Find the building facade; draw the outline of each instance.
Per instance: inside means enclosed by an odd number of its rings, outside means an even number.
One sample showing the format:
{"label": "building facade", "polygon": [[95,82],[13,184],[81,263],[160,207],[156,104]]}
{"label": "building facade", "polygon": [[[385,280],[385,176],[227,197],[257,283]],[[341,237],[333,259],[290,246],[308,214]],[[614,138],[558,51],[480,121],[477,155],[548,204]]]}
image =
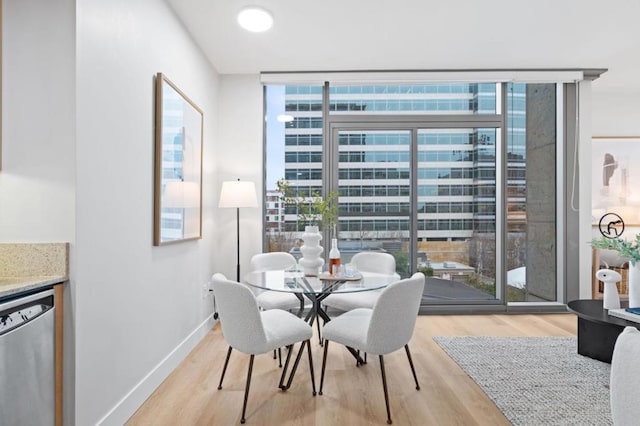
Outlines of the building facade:
{"label": "building facade", "polygon": [[[475,269],[481,281],[495,285],[497,211],[504,209],[508,237],[509,269],[526,264],[525,244],[527,213],[526,84],[503,85],[494,83],[334,86],[329,88],[329,112],[323,115],[323,86],[284,86],[281,107],[287,117],[280,141],[267,140],[267,156],[270,144],[284,144],[281,176],[304,196],[322,192],[324,180],[336,181],[339,198],[339,217],[338,236],[341,246],[349,250],[383,249],[395,254],[401,273],[409,273],[409,265],[427,266],[432,262],[457,262]],[[267,187],[268,201],[266,223],[269,241],[273,241],[275,228],[288,235],[279,239],[291,247],[302,232],[295,210],[286,206],[278,222],[273,212],[271,197],[276,196],[275,188]],[[504,116],[502,124],[488,126],[477,120],[478,116]],[[498,189],[496,172],[505,163],[506,183],[503,189]],[[407,130],[402,124],[402,116],[414,121],[426,117],[425,122]],[[338,122],[335,129],[325,123],[326,119]],[[411,237],[417,241],[413,254],[410,247]],[[502,205],[498,199],[499,191],[504,191]],[[501,92],[504,86],[508,92],[504,98]],[[322,161],[334,163],[327,168]]]}

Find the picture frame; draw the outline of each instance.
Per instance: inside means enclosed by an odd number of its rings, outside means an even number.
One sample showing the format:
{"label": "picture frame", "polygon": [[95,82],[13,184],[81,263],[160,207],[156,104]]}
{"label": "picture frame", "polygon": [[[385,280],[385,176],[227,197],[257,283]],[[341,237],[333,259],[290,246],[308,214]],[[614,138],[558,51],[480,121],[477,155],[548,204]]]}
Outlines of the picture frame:
{"label": "picture frame", "polygon": [[154,210],[154,245],[157,246],[202,238],[202,158],[203,136],[203,111],[160,71],[156,76],[155,123]]}
{"label": "picture frame", "polygon": [[609,215],[613,216],[617,215],[621,218],[625,226],[640,226],[640,187],[633,182],[640,182],[640,168],[636,166],[640,160],[640,136],[593,136],[592,141],[592,225],[598,226],[602,220],[609,221]]}

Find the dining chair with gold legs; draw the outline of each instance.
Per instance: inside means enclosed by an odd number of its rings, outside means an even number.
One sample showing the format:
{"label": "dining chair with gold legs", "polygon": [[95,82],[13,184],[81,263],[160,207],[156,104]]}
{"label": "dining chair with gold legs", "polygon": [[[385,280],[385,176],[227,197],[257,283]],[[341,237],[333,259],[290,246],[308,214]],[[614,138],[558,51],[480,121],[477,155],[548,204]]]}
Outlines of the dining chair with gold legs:
{"label": "dining chair with gold legs", "polygon": [[[245,417],[253,367],[254,355],[265,353],[284,346],[289,349],[278,387],[284,391],[289,390],[305,345],[307,349],[312,387],[312,396],[316,394],[312,355],[310,347],[310,340],[313,334],[310,326],[300,318],[284,310],[275,309],[264,311],[260,311],[254,295],[248,288],[236,282],[228,280],[221,274],[213,274],[213,286],[218,302],[219,316],[224,337],[229,345],[218,388],[221,389],[230,356],[233,348],[250,356],[242,412],[241,423],[245,423]],[[295,361],[287,381],[286,375],[294,343],[302,342]]]}
{"label": "dining chair with gold legs", "polygon": [[319,395],[322,395],[329,342],[333,342],[372,354],[379,354],[379,359],[387,413],[387,423],[392,424],[385,369],[383,356],[404,347],[406,352],[415,382],[417,391],[420,388],[408,345],[413,333],[422,295],[424,288],[425,278],[422,273],[416,273],[410,278],[397,281],[382,290],[375,304],[372,309],[364,308],[355,309],[343,314],[327,323],[323,328],[323,336],[325,340]]}

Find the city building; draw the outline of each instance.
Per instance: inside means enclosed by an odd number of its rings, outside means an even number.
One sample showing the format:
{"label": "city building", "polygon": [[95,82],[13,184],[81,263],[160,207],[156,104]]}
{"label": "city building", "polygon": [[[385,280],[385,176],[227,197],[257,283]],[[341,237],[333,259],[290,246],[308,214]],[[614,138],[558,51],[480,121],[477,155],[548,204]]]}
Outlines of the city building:
{"label": "city building", "polygon": [[[526,84],[506,84],[506,126],[495,128],[465,120],[473,116],[494,116],[502,110],[501,84],[442,83],[438,84],[352,85],[329,87],[329,114],[323,114],[323,86],[299,86],[269,87],[267,91],[267,115],[283,114],[289,118],[282,127],[278,121],[273,123],[280,131],[269,131],[266,143],[266,156],[283,157],[278,161],[267,161],[266,193],[273,196],[275,178],[282,177],[303,197],[322,193],[326,188],[322,182],[337,179],[339,222],[337,236],[343,249],[386,250],[398,255],[399,271],[406,275],[414,266],[427,261],[449,262],[458,261],[471,266],[485,283],[495,284],[496,194],[496,151],[506,144],[507,193],[505,207],[510,242],[522,240],[526,234]],[[265,243],[270,250],[286,250],[296,246],[303,230],[294,207],[286,207],[281,222],[274,222],[270,203],[266,206]],[[325,135],[324,117],[348,117],[356,122],[363,117],[373,118],[383,122],[378,129],[362,122],[363,129],[341,129],[336,134],[338,141],[332,142],[334,135]],[[396,129],[398,118],[407,116],[424,122],[418,124],[415,143],[410,130]],[[431,125],[429,120],[435,117],[454,117],[466,126]],[[509,267],[526,265],[526,250],[513,250]],[[337,156],[336,176],[323,176],[327,169],[322,166],[332,161],[327,155]],[[337,155],[326,153],[333,142],[336,146]],[[412,256],[411,235],[415,233],[416,247]],[[278,234],[272,232],[278,225],[281,230]],[[469,273],[460,278],[469,281]],[[418,174],[414,185],[412,173]],[[418,192],[413,202],[412,192]]]}

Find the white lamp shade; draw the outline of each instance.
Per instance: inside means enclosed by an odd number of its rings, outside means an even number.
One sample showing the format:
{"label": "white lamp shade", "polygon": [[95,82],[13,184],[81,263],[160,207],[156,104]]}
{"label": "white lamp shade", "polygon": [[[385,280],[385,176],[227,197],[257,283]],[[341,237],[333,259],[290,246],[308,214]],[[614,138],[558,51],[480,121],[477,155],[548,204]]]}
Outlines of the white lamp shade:
{"label": "white lamp shade", "polygon": [[200,190],[199,185],[195,182],[172,181],[166,183],[163,199],[163,207],[182,208],[196,208],[200,206]]}
{"label": "white lamp shade", "polygon": [[225,181],[222,185],[221,193],[219,203],[219,208],[225,208],[258,207],[256,190],[254,182],[248,181]]}

